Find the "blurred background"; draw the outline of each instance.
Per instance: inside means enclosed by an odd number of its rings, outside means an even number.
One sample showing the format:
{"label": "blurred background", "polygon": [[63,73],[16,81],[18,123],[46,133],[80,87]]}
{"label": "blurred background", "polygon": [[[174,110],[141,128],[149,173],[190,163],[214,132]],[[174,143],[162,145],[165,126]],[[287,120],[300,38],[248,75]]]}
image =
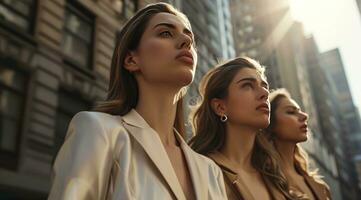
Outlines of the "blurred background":
{"label": "blurred background", "polygon": [[[267,74],[271,88],[286,87],[305,111],[309,113],[312,133],[308,141],[302,144],[310,156],[311,168],[317,169],[331,188],[333,200],[361,200],[361,129],[360,116],[357,107],[361,105],[361,31],[360,0],[167,0],[173,5],[186,14],[191,22],[197,44],[199,61],[195,80],[188,92],[186,104],[192,105],[196,102],[198,82],[207,71],[218,62],[237,56],[246,55],[258,60],[267,67]],[[139,9],[150,3],[159,1],[145,0],[0,0],[0,199],[12,199],[16,200],[45,199],[51,186],[50,176],[52,163],[64,139],[68,124],[74,114],[83,110],[89,110],[95,102],[104,99],[106,94],[111,58],[117,34],[126,21]]]}

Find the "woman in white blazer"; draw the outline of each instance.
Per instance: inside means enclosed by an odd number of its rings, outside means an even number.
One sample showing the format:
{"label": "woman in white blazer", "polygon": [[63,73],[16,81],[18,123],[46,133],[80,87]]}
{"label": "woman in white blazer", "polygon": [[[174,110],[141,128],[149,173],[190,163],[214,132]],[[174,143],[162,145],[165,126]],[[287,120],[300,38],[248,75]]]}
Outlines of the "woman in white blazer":
{"label": "woman in white blazer", "polygon": [[197,55],[194,48],[193,35],[189,22],[185,15],[181,13],[168,4],[162,3],[150,5],[136,13],[125,25],[121,31],[113,54],[107,100],[96,107],[95,112],[81,112],[75,115],[70,123],[65,141],[58,154],[53,167],[53,182],[49,196],[50,200],[66,199],[77,200],[101,200],[110,199],[115,200],[138,199],[150,200],[187,199],[226,199],[223,177],[221,171],[211,160],[196,153],[183,141],[184,129],[182,99],[185,93],[185,88],[193,81],[197,59]]}

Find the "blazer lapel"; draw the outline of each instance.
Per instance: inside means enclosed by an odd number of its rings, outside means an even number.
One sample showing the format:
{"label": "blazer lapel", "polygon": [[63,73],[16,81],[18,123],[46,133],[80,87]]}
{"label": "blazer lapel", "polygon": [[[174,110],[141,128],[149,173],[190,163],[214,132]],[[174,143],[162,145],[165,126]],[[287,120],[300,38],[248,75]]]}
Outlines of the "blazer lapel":
{"label": "blazer lapel", "polygon": [[272,199],[277,200],[286,200],[285,196],[276,188],[275,187],[267,178],[263,177],[262,177],[264,181],[266,186],[270,193],[272,197]]}
{"label": "blazer lapel", "polygon": [[186,199],[183,191],[176,175],[173,167],[158,135],[146,122],[133,108],[129,113],[122,117],[124,122],[124,126],[128,131],[129,134],[142,146],[144,150],[152,161],[168,184],[173,193],[177,199],[184,200]]}
{"label": "blazer lapel", "polygon": [[219,165],[223,172],[223,174],[228,180],[232,185],[239,193],[239,195],[243,198],[241,199],[250,200],[255,200],[255,199],[247,187],[247,186],[239,176],[236,172],[236,165],[235,165],[219,152],[214,153],[207,155],[211,158]]}
{"label": "blazer lapel", "polygon": [[318,200],[325,200],[327,199],[327,195],[326,195],[324,186],[322,184],[318,183],[311,177],[307,175],[304,175],[304,178],[306,182],[309,186]]}
{"label": "blazer lapel", "polygon": [[177,130],[174,129],[176,133],[175,135],[178,141],[181,145],[181,148],[184,154],[191,177],[196,196],[196,199],[208,199],[208,188],[206,183],[208,183],[208,171],[207,173],[208,166],[204,163],[206,162],[200,162],[199,158],[195,157],[197,156],[195,152],[189,147],[177,131]]}
{"label": "blazer lapel", "polygon": [[[218,152],[208,155],[221,167],[224,174],[237,188],[243,198],[243,199],[250,200],[255,200],[255,199],[247,187],[247,184],[242,181],[242,180],[236,172],[236,165],[234,164],[230,161],[224,156],[221,153]],[[285,198],[283,194],[276,189],[273,185],[267,178],[263,177],[262,177],[267,188],[273,200],[285,200]]]}

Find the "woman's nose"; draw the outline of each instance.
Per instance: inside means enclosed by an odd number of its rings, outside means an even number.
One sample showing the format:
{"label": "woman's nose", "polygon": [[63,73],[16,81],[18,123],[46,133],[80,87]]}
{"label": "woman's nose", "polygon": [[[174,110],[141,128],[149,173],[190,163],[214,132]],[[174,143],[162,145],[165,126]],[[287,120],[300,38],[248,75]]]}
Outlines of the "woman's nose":
{"label": "woman's nose", "polygon": [[180,41],[180,42],[179,48],[182,49],[180,48],[185,48],[189,49],[191,47],[192,41],[191,37],[185,34],[184,34],[180,37],[182,37]]}
{"label": "woman's nose", "polygon": [[300,113],[300,117],[301,121],[307,121],[309,117],[310,116],[306,113],[301,111]]}
{"label": "woman's nose", "polygon": [[259,87],[261,87],[260,91],[261,89],[260,93],[261,91],[261,97],[259,98],[264,99],[268,99],[269,95],[269,89],[262,86]]}

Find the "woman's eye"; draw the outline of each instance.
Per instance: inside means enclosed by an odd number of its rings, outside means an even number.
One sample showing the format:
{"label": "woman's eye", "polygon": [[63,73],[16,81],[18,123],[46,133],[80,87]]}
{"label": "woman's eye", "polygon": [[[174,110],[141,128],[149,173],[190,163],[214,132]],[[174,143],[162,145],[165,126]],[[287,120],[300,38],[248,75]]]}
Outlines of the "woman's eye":
{"label": "woman's eye", "polygon": [[170,31],[164,31],[159,34],[159,35],[163,37],[168,37],[166,38],[171,37],[172,37],[172,35]]}
{"label": "woman's eye", "polygon": [[250,83],[245,83],[245,85],[244,83],[242,87],[245,88],[250,88],[248,87],[252,88],[254,86]]}
{"label": "woman's eye", "polygon": [[287,111],[287,114],[295,114],[297,112],[293,111]]}

